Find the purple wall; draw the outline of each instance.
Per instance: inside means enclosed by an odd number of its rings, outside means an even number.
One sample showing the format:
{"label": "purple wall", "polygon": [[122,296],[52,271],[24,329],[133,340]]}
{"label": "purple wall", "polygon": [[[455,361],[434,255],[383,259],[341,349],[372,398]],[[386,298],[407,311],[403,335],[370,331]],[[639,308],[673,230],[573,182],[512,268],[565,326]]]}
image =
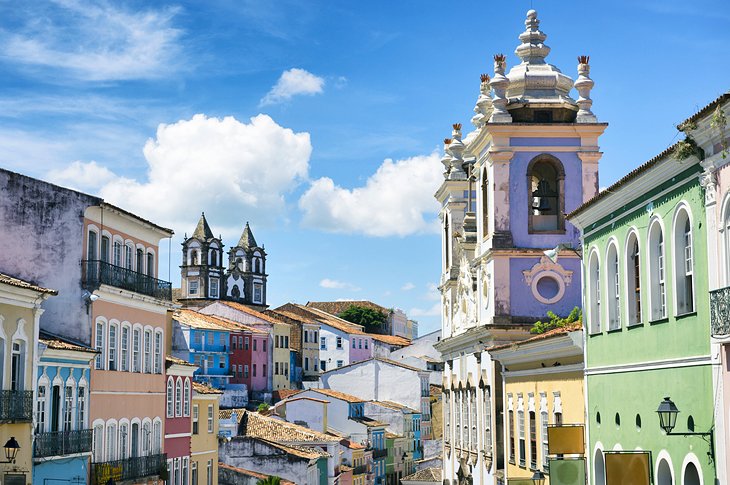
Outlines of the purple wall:
{"label": "purple wall", "polygon": [[[366,335],[360,334],[349,334],[350,343],[349,362],[352,363],[367,360],[373,356],[373,342],[371,338]],[[353,343],[355,346],[353,349]]]}
{"label": "purple wall", "polygon": [[[510,228],[515,247],[532,248],[552,248],[562,242],[571,242],[577,247],[579,239],[579,232],[576,228],[566,221],[566,235],[544,234],[528,234],[527,222],[528,218],[528,202],[531,196],[528,192],[527,179],[527,166],[532,159],[540,154],[547,153],[556,157],[562,162],[565,172],[565,213],[569,213],[583,202],[582,171],[582,162],[575,153],[555,152],[517,152],[510,162]],[[551,140],[537,139],[544,144],[560,145],[559,140]],[[525,141],[521,138],[516,140]]]}
{"label": "purple wall", "polygon": [[533,317],[537,320],[546,317],[547,311],[552,311],[560,316],[567,316],[573,308],[582,306],[581,297],[581,276],[580,259],[576,256],[559,258],[557,263],[567,270],[573,270],[572,282],[565,287],[565,293],[561,300],[553,304],[545,304],[534,298],[531,287],[526,284],[523,271],[529,270],[540,261],[540,258],[511,258],[510,263],[510,300],[511,314],[518,317],[524,316]]}

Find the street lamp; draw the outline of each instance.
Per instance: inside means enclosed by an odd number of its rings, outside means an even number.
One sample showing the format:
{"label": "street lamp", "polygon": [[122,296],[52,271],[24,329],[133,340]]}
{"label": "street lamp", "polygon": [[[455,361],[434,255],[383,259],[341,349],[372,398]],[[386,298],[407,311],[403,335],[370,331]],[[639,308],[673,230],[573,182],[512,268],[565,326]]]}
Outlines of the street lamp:
{"label": "street lamp", "polygon": [[544,473],[540,470],[536,470],[531,478],[532,481],[534,485],[544,485],[545,483],[546,477]]}
{"label": "street lamp", "polygon": [[671,436],[699,436],[708,442],[710,448],[708,455],[711,461],[715,462],[714,445],[714,429],[711,427],[709,432],[693,432],[671,433],[676,424],[677,416],[680,411],[669,397],[665,397],[658,407],[657,411],[659,418],[661,429],[665,431],[666,435]]}
{"label": "street lamp", "polygon": [[12,437],[4,444],[5,454],[7,461],[1,463],[14,463],[18,452],[20,448],[20,445],[14,437]]}

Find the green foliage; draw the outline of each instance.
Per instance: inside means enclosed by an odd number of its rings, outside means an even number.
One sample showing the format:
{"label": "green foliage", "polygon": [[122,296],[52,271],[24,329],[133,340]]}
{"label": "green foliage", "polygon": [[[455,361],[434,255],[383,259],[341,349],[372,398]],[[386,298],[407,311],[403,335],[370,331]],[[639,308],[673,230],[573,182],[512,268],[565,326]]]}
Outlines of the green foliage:
{"label": "green foliage", "polygon": [[270,407],[268,403],[263,402],[261,403],[260,403],[257,409],[258,412],[260,413],[268,411]]}
{"label": "green foliage", "polygon": [[337,316],[352,323],[353,323],[369,327],[377,332],[386,323],[387,315],[381,311],[352,304]]}
{"label": "green foliage", "polygon": [[281,480],[279,477],[275,476],[268,476],[267,478],[258,480],[255,485],[280,485]]}
{"label": "green foliage", "polygon": [[723,110],[721,106],[718,106],[714,112],[711,121],[710,126],[718,131],[721,140],[720,142],[723,149],[722,152],[722,159],[727,158],[728,148],[728,144],[727,140],[725,136],[725,129],[727,125],[727,120]]}
{"label": "green foliage", "polygon": [[703,159],[704,155],[703,151],[690,136],[686,136],[685,140],[678,142],[677,146],[674,151],[674,155],[679,161],[684,160],[692,156],[695,156],[699,159]]}
{"label": "green foliage", "polygon": [[547,315],[550,320],[546,322],[538,321],[534,324],[530,331],[533,334],[540,334],[556,328],[560,328],[575,322],[582,320],[582,310],[578,307],[574,307],[574,308],[567,317],[563,318],[550,311],[548,311]]}

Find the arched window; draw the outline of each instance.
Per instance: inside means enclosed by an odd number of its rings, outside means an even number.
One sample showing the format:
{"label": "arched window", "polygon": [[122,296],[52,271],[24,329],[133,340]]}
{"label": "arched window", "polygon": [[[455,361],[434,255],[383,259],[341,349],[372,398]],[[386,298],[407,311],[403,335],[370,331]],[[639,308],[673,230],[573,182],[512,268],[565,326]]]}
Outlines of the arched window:
{"label": "arched window", "polygon": [[153,453],[158,454],[161,452],[162,448],[161,421],[156,420],[153,425]]}
{"label": "arched window", "polygon": [[95,462],[104,462],[103,436],[104,438],[104,426],[103,421],[94,424],[93,431],[93,457]]}
{"label": "arched window", "polygon": [[601,331],[601,300],[600,277],[600,268],[599,259],[597,251],[593,251],[589,258],[588,279],[588,296],[590,312],[589,316],[590,320],[590,333],[597,333]]}
{"label": "arched window", "polygon": [[116,452],[117,437],[116,432],[117,428],[116,423],[108,423],[106,426],[106,461],[113,461],[117,459]]}
{"label": "arched window", "polygon": [[620,288],[619,267],[618,252],[615,244],[610,244],[607,253],[606,272],[607,276],[606,287],[608,291],[608,302],[609,330],[617,329],[621,327],[620,316]]}
{"label": "arched window", "polygon": [[144,253],[143,249],[137,247],[136,252],[136,272],[140,274],[144,274]]}
{"label": "arched window", "polygon": [[595,453],[594,458],[594,484],[599,485],[605,485],[605,469],[604,458],[602,450],[598,449]]}
{"label": "arched window", "polygon": [[447,271],[450,265],[450,232],[449,219],[448,214],[444,214],[444,246],[443,244],[444,250],[444,270]]}
{"label": "arched window", "polygon": [[120,352],[120,364],[119,368],[123,371],[129,371],[129,357],[130,335],[130,327],[127,325],[122,325],[121,333]]}
{"label": "arched window", "polygon": [[95,349],[98,353],[95,359],[95,369],[104,369],[104,365],[105,333],[105,322],[101,320],[97,320],[95,328]]}
{"label": "arched window", "polygon": [[117,370],[117,347],[118,325],[110,322],[109,329],[109,338],[107,350],[108,360],[108,370]]}
{"label": "arched window", "polygon": [[174,416],[174,385],[173,378],[169,377],[167,382],[166,397],[167,402],[166,417],[170,418]]}
{"label": "arched window", "polygon": [[144,373],[152,373],[152,330],[144,330]]}
{"label": "arched window", "polygon": [[193,265],[199,265],[199,254],[197,250],[193,249],[190,253],[190,264]]}
{"label": "arched window", "polygon": [[127,459],[128,457],[128,423],[123,423],[119,425],[119,455],[120,459]]}
{"label": "arched window", "polygon": [[487,237],[489,233],[489,213],[488,192],[489,184],[486,167],[482,172],[481,196],[482,202],[482,229],[483,237]]}
{"label": "arched window", "polygon": [[450,407],[451,399],[451,392],[444,392],[443,397],[444,428],[444,441],[448,444],[451,440],[451,433],[450,435],[451,427],[451,411]]}
{"label": "arched window", "polygon": [[626,254],[626,274],[628,305],[628,325],[640,324],[642,320],[641,313],[641,265],[638,238],[636,233],[632,232],[629,236],[627,243]]}
{"label": "arched window", "polygon": [[492,447],[491,420],[491,393],[489,387],[483,387],[483,403],[484,425],[483,424],[484,432],[484,447],[485,451],[490,452]]}
{"label": "arched window", "polygon": [[22,340],[13,340],[12,344],[11,367],[11,384],[10,389],[16,391],[25,390],[25,369],[26,343]]}
{"label": "arched window", "polygon": [[134,328],[133,331],[132,354],[132,372],[141,372],[141,362],[140,358],[141,342],[141,328]]}
{"label": "arched window", "polygon": [[681,315],[694,311],[693,247],[693,234],[691,226],[691,222],[687,210],[683,207],[677,213],[674,223],[674,255],[675,283],[675,289],[677,305],[676,313]]}
{"label": "arched window", "polygon": [[665,275],[665,260],[663,231],[659,222],[656,220],[650,225],[649,236],[649,252],[651,295],[651,316],[652,320],[658,320],[666,317],[666,298]]}
{"label": "arched window", "polygon": [[674,485],[673,480],[671,468],[666,459],[661,459],[657,468],[657,485]]}
{"label": "arched window", "polygon": [[131,244],[127,243],[124,247],[125,253],[124,260],[125,268],[131,270],[133,267],[133,249]]}
{"label": "arched window", "polygon": [[162,374],[162,341],[163,335],[161,331],[155,331],[154,351],[154,373],[158,374]]}
{"label": "arched window", "polygon": [[190,380],[186,379],[184,384],[183,403],[183,416],[190,416],[190,405],[191,395]]}
{"label": "arched window", "polygon": [[147,275],[153,277],[155,276],[155,273],[154,254],[150,252],[147,252],[147,266],[146,264]]}
{"label": "arched window", "polygon": [[699,485],[703,482],[700,478],[700,474],[697,468],[694,463],[690,462],[689,464],[688,462],[684,471],[682,485]]}
{"label": "arched window", "polygon": [[183,390],[182,383],[182,379],[178,376],[175,386],[175,416],[177,417],[182,416],[182,399],[183,401],[182,394]]}
{"label": "arched window", "polygon": [[209,253],[210,265],[214,267],[219,265],[218,264],[217,250],[216,248],[212,248]]}
{"label": "arched window", "polygon": [[563,214],[564,210],[564,180],[565,176],[562,164],[558,159],[550,155],[543,154],[535,158],[529,163],[527,172],[528,198],[529,205],[528,210],[528,228],[530,232],[555,232],[564,230]]}
{"label": "arched window", "polygon": [[46,432],[47,414],[47,405],[48,383],[46,378],[43,382],[38,384],[36,406],[36,426],[35,430],[36,434]]}
{"label": "arched window", "polygon": [[144,422],[142,426],[142,432],[141,436],[142,444],[142,456],[149,456],[150,454],[152,437],[151,422]]}

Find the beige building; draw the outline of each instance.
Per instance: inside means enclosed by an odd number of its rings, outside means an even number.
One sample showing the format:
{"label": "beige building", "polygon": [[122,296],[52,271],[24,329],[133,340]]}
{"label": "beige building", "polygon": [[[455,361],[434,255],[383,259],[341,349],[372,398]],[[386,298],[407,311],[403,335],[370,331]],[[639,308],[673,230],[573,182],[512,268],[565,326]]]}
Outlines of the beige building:
{"label": "beige building", "polygon": [[273,324],[273,336],[274,346],[272,355],[273,363],[272,361],[273,375],[272,390],[287,389],[291,388],[290,380],[292,368],[290,370],[291,352],[290,342],[291,336],[291,325],[281,322],[277,322]]}
{"label": "beige building", "polygon": [[193,382],[192,409],[191,465],[191,478],[190,485],[218,485],[218,445],[219,423],[219,400],[222,392],[200,383]]}
{"label": "beige building", "polygon": [[57,294],[55,290],[41,287],[0,273],[0,377],[2,385],[0,404],[0,443],[5,448],[13,438],[20,447],[14,462],[0,464],[0,472],[3,476],[2,483],[14,483],[13,478],[20,483],[30,483],[33,460],[32,446],[33,426],[33,410],[36,367],[35,352],[38,340],[39,326],[39,319],[43,311],[40,307],[44,299]]}

